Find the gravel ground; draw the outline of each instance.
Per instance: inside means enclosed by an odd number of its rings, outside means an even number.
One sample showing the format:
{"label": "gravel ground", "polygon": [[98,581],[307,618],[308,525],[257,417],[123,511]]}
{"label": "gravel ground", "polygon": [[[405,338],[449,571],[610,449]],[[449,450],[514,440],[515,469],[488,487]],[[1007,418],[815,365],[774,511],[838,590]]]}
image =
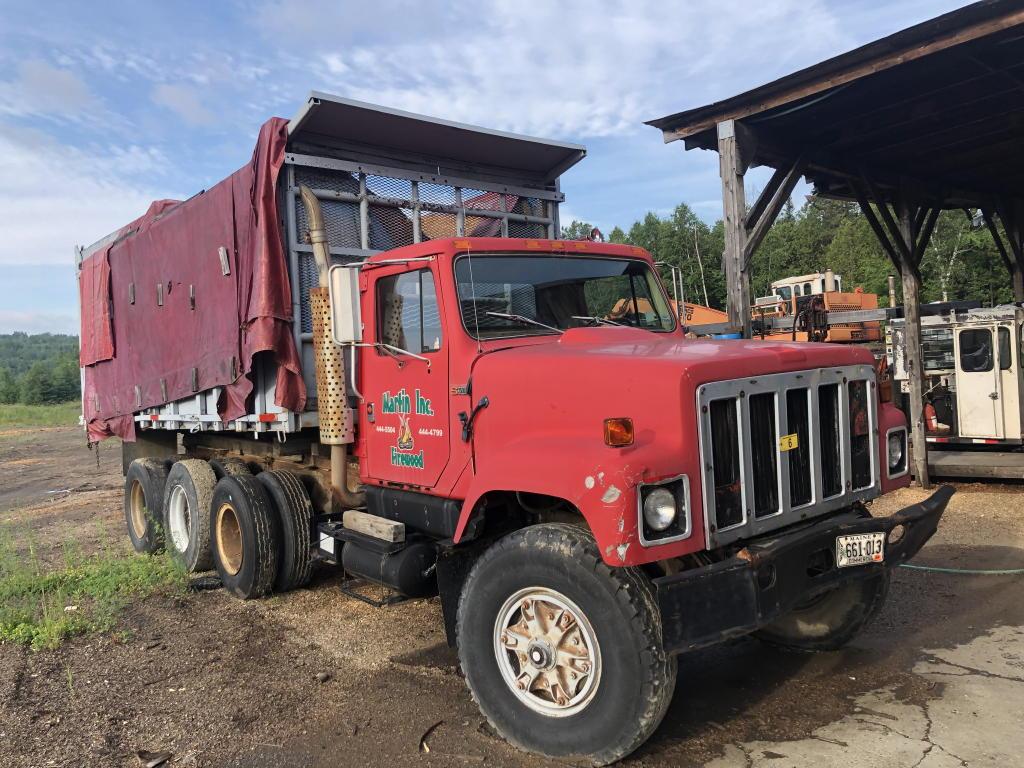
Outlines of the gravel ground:
{"label": "gravel ground", "polygon": [[[59,650],[33,653],[16,646],[0,645],[0,766],[140,766],[138,751],[173,753],[172,765],[221,767],[451,765],[540,766],[550,762],[516,752],[492,734],[468,696],[454,652],[446,647],[436,598],[376,609],[341,593],[339,575],[324,570],[308,589],[245,604],[217,590],[180,597],[156,595],[131,605],[123,618],[122,633],[73,639]],[[969,577],[899,569],[888,602],[878,620],[844,652],[822,655],[786,654],[747,638],[680,658],[679,684],[667,718],[653,738],[624,765],[696,766],[715,760],[744,765],[752,744],[806,739],[851,716],[865,699],[884,689],[891,705],[918,709],[941,699],[944,684],[915,668],[943,648],[980,647],[1004,628],[1024,626],[1020,577]],[[100,452],[100,469],[77,429],[0,433],[0,522],[33,539],[44,560],[57,562],[62,542],[74,538],[86,549],[127,546],[122,528],[119,451],[106,444]],[[937,535],[914,562],[963,569],[1024,567],[1024,488],[1015,485],[961,484]],[[924,498],[924,492],[910,488],[875,503],[878,515]],[[876,764],[902,765],[901,759],[881,755]]]}

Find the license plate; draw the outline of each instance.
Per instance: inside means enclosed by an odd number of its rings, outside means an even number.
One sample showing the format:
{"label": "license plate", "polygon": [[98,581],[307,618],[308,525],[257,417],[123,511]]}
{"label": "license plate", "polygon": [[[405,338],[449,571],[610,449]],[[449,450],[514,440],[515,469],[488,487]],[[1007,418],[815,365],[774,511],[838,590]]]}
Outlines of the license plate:
{"label": "license plate", "polygon": [[836,562],[838,567],[845,567],[884,562],[884,550],[885,532],[872,532],[836,537]]}

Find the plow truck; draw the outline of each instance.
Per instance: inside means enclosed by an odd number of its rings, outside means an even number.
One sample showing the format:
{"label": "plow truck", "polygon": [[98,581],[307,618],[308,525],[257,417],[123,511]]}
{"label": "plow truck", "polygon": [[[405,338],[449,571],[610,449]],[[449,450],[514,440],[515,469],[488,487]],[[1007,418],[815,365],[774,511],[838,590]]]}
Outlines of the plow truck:
{"label": "plow truck", "polygon": [[140,553],[165,548],[192,570],[214,569],[229,593],[248,600],[306,585],[317,568],[344,568],[351,592],[401,611],[401,599],[436,598],[471,694],[498,733],[522,750],[607,764],[632,752],[658,728],[675,690],[678,655],[753,632],[767,643],[819,652],[843,647],[879,612],[889,588],[891,569],[914,555],[935,531],[952,491],[947,488],[886,518],[870,515],[870,501],[909,482],[905,417],[882,394],[867,350],[827,344],[686,339],[649,254],[638,247],[558,239],[559,176],[585,155],[582,147],[457,124],[314,93],[293,120],[268,120],[247,166],[185,202],[159,201],[139,219],[78,253],[82,319],[83,420],[90,439],[123,438],[126,532]]}

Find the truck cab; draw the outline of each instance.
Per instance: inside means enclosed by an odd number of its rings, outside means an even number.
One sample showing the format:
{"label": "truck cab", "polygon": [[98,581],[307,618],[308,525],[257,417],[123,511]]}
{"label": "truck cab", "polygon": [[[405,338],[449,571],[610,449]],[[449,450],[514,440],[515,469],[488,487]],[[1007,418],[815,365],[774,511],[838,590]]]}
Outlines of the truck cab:
{"label": "truck cab", "polygon": [[[335,288],[332,312],[358,314],[362,337],[335,341],[361,345],[352,376],[358,397],[356,454],[370,509],[436,503],[421,496],[458,501],[459,515],[438,514],[437,532],[459,543],[487,517],[487,510],[511,495],[577,509],[594,535],[606,564],[635,565],[683,556],[867,500],[910,481],[905,466],[888,464],[890,439],[905,453],[906,427],[899,410],[878,398],[872,356],[867,350],[807,344],[686,340],[649,253],[631,246],[576,241],[454,238],[400,249],[369,259],[358,271],[358,309],[346,304],[353,291]],[[680,515],[661,532],[652,528],[640,512],[644,493],[665,486],[681,504]],[[831,423],[818,432],[815,415],[828,408]],[[337,266],[337,279],[353,280],[352,268]],[[623,300],[640,311],[621,312]],[[609,429],[625,433],[610,443]]]}

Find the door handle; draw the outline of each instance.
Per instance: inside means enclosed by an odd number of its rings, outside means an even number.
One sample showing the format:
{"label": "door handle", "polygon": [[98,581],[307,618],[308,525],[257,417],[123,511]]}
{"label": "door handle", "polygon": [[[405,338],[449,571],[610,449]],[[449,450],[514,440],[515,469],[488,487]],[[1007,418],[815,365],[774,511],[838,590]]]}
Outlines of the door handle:
{"label": "door handle", "polygon": [[998,392],[994,391],[989,394],[990,399],[994,400],[998,400],[999,396]]}

